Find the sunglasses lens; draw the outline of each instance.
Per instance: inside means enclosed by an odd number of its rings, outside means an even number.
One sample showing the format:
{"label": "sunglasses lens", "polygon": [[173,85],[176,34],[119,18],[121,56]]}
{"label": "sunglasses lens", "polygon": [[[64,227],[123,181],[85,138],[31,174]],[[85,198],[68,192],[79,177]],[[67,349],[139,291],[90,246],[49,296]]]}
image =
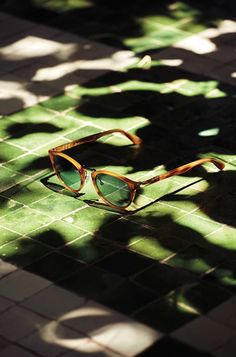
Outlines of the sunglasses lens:
{"label": "sunglasses lens", "polygon": [[56,157],[55,155],[55,166],[58,174],[63,182],[69,187],[74,190],[79,190],[81,185],[81,179],[80,174],[77,168],[68,160],[62,157],[57,155]]}
{"label": "sunglasses lens", "polygon": [[131,199],[131,194],[130,189],[126,182],[116,177],[106,174],[98,174],[96,177],[96,184],[99,190],[101,195],[111,204],[118,207],[125,207],[130,203]]}

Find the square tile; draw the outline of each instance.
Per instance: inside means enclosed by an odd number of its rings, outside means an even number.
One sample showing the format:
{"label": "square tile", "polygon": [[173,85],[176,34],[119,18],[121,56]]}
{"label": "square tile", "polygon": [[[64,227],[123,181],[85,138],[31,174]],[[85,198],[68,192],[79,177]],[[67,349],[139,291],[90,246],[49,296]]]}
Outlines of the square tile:
{"label": "square tile", "polygon": [[213,352],[213,356],[216,357],[233,357],[235,355],[236,347],[235,337],[232,338],[232,339],[228,341],[220,347],[215,351]]}
{"label": "square tile", "polygon": [[51,282],[47,280],[35,275],[25,271],[19,269],[0,280],[0,294],[4,297],[10,299],[14,301],[19,302],[27,298],[45,288],[51,284]]}
{"label": "square tile", "polygon": [[236,261],[234,260],[228,260],[221,264],[215,269],[204,277],[205,280],[214,284],[218,284],[224,288],[225,288],[233,293],[235,293],[236,289],[236,281],[235,277]]}
{"label": "square tile", "polygon": [[85,338],[73,330],[65,326],[61,325],[55,321],[51,321],[40,329],[27,336],[23,338],[19,341],[20,345],[21,345],[42,356],[46,357],[53,356],[51,357],[57,356],[75,346],[77,341],[78,344],[78,340]]}
{"label": "square tile", "polygon": [[4,196],[8,198],[12,198],[17,202],[26,205],[28,205],[45,197],[46,196],[50,195],[50,192],[40,183],[36,181],[32,181],[34,182],[28,182],[27,184],[23,184],[19,186],[16,186],[4,193]]}
{"label": "square tile", "polygon": [[129,277],[136,274],[141,272],[149,267],[155,263],[155,261],[146,257],[130,252],[126,250],[121,250],[123,251],[116,252],[103,259],[99,261],[96,265],[105,270],[119,275],[125,277]]}
{"label": "square tile", "polygon": [[218,263],[224,259],[224,255],[216,252],[212,248],[212,252],[210,249],[208,250],[196,245],[192,245],[186,248],[179,252],[173,257],[167,260],[166,264],[173,267],[182,268],[194,273],[198,274],[202,274],[215,267]]}
{"label": "square tile", "polygon": [[212,352],[232,338],[236,334],[233,330],[223,325],[213,321],[206,317],[202,316],[173,332],[171,335],[178,340],[198,349],[205,351]]}
{"label": "square tile", "polygon": [[4,260],[0,259],[0,278],[1,278],[17,270],[17,267],[16,266],[6,262]]}
{"label": "square tile", "polygon": [[10,230],[16,231],[17,233],[22,234],[27,234],[38,228],[44,224],[45,224],[49,223],[51,219],[47,216],[44,214],[38,212],[25,206],[14,212],[10,213],[5,219],[4,217],[0,219],[0,225]]}
{"label": "square tile", "polygon": [[[85,231],[71,224],[63,221],[57,220],[47,225],[39,228],[29,234],[29,238],[30,237],[40,242],[52,247],[57,248],[62,247],[78,238],[82,237],[87,234]],[[75,256],[77,251],[75,250]],[[73,252],[73,249],[70,250]],[[67,254],[70,255],[74,254]],[[78,253],[79,255],[79,250]]]}
{"label": "square tile", "polygon": [[5,260],[10,262],[18,266],[23,267],[29,264],[45,255],[51,251],[47,247],[28,238],[21,238],[13,241],[1,247],[0,248],[0,257]]}
{"label": "square tile", "polygon": [[21,307],[15,306],[1,314],[0,321],[0,335],[6,338],[11,341],[16,341],[42,326],[47,322],[47,320],[38,315],[35,314]]}
{"label": "square tile", "polygon": [[61,250],[62,253],[89,264],[101,259],[105,256],[117,250],[118,248],[109,243],[97,238],[97,237],[90,234],[87,234],[82,236],[82,237],[67,245],[63,248]]}
{"label": "square tile", "polygon": [[[52,285],[40,291],[35,294],[22,302],[22,306],[23,306],[35,312],[45,316],[49,318],[54,319],[58,318],[62,316],[69,311],[83,304],[85,300],[77,294],[74,294],[56,285]],[[47,303],[41,303],[45,301]],[[59,295],[61,297],[58,299]]]}
{"label": "square tile", "polygon": [[[25,153],[25,151],[21,149],[11,145],[6,142],[0,142],[0,150],[1,154],[0,159],[0,163],[2,163],[6,162],[10,160],[12,160],[17,157],[20,156]],[[10,126],[9,129],[9,135],[10,133]]]}
{"label": "square tile", "polygon": [[189,309],[197,312],[203,314],[207,312],[223,302],[228,300],[232,296],[229,291],[224,289],[217,285],[203,283],[198,281],[191,284],[184,284],[178,288],[171,294],[170,299],[177,302],[182,305],[186,306]]}
{"label": "square tile", "polygon": [[[72,223],[76,226],[89,232],[92,233],[96,232],[101,226],[111,222],[117,219],[118,215],[114,213],[111,213],[105,210],[93,208],[94,207],[86,207],[82,209],[81,209],[76,212],[71,214],[64,217],[64,221]],[[93,219],[90,218],[93,217]]]}
{"label": "square tile", "polygon": [[180,250],[180,251],[190,244],[183,240],[176,237],[170,237],[168,236],[163,238],[162,236],[157,233],[153,232],[153,234],[148,237],[139,240],[138,242],[131,245],[130,249],[135,252],[146,256],[159,261],[162,260],[167,259]]}
{"label": "square tile", "polygon": [[63,287],[81,295],[88,298],[94,299],[98,301],[104,293],[114,287],[119,285],[123,280],[122,278],[117,275],[111,273],[93,266],[90,266],[84,269],[77,273],[71,275],[64,279],[57,282]]}
{"label": "square tile", "polygon": [[157,299],[158,295],[126,279],[125,281],[115,287],[110,289],[101,296],[100,301],[103,304],[115,310],[128,315],[133,314],[137,310],[152,302]]}
{"label": "square tile", "polygon": [[28,177],[17,172],[15,172],[9,169],[1,167],[0,177],[1,183],[1,185],[0,192],[4,194],[4,192],[15,185],[19,184],[21,182],[25,181],[27,178]]}
{"label": "square tile", "polygon": [[229,327],[234,328],[236,327],[236,299],[234,295],[233,297],[228,300],[217,306],[212,310],[208,312],[208,317],[220,323],[224,324]]}
{"label": "square tile", "polygon": [[[2,313],[6,310],[7,310],[15,304],[14,302],[4,297],[0,296],[0,313]],[[2,347],[1,344],[1,338],[0,340],[0,351]]]}
{"label": "square tile", "polygon": [[135,282],[148,289],[152,290],[156,293],[160,295],[164,295],[175,289],[183,284],[194,280],[195,277],[188,273],[184,271],[179,269],[175,269],[171,268],[164,264],[157,263],[144,271],[138,274],[133,278]]}
{"label": "square tile", "polygon": [[[29,206],[34,210],[39,212],[39,215],[44,214],[48,215],[51,219],[59,219],[66,216],[71,212],[81,211],[80,208],[84,206],[84,203],[81,201],[72,196],[72,197],[66,195],[55,193],[54,193],[36,202],[34,202]],[[48,193],[50,193],[50,190],[48,190]],[[73,213],[74,216],[77,213]]]}
{"label": "square tile", "polygon": [[69,275],[70,275],[78,271],[85,265],[73,259],[65,256],[56,252],[52,252],[52,253],[47,255],[40,259],[34,262],[26,267],[27,270],[33,273],[41,276],[45,278],[54,282],[62,279]]}
{"label": "square tile", "polygon": [[24,357],[35,357],[35,354],[34,354],[23,348],[13,344],[9,346],[8,346],[2,350],[1,349],[1,353],[2,357],[9,357],[13,356]]}
{"label": "square tile", "polygon": [[189,310],[186,306],[178,304],[167,297],[166,297],[147,305],[135,312],[134,313],[134,318],[164,333],[169,333],[184,325],[190,321],[191,321],[200,315],[195,311]]}
{"label": "square tile", "polygon": [[134,222],[129,221],[125,219],[120,219],[113,222],[108,220],[107,220],[106,224],[101,224],[101,228],[96,232],[102,238],[113,242],[118,244],[122,246],[128,246],[138,241],[145,236],[149,236],[152,232],[144,226],[138,224]]}
{"label": "square tile", "polygon": [[[21,236],[20,234],[13,232],[5,228],[1,227],[1,242],[0,246],[1,246],[12,241],[13,241]],[[11,200],[9,203],[11,204],[11,203],[15,202]],[[1,197],[0,200],[1,202]],[[13,207],[15,207],[14,205]],[[17,204],[16,205],[17,207]],[[4,213],[3,214],[4,216]]]}

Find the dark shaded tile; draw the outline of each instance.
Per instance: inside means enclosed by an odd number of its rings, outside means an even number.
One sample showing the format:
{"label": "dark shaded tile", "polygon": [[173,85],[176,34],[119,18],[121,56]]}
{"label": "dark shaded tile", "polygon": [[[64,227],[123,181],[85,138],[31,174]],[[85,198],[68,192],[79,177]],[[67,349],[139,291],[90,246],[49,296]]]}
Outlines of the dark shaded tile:
{"label": "dark shaded tile", "polygon": [[204,352],[203,352],[183,343],[169,337],[165,337],[155,343],[150,347],[143,352],[138,355],[138,357],[152,357],[156,356],[161,357],[167,357],[165,356],[172,357],[178,356],[185,357],[211,357],[211,354]]}
{"label": "dark shaded tile", "polygon": [[147,268],[151,265],[155,263],[155,261],[151,259],[142,256],[125,250],[118,252],[111,255],[110,255],[97,263],[97,265],[105,270],[109,271],[116,274],[120,275],[124,277],[128,277],[133,275]]}
{"label": "dark shaded tile", "polygon": [[142,239],[130,247],[131,250],[143,255],[144,255],[156,260],[162,260],[167,258],[173,255],[173,254],[189,245],[188,242],[185,241],[176,237],[172,237],[168,236],[164,238],[157,233],[153,232],[152,236]]}
{"label": "dark shaded tile", "polygon": [[233,295],[229,291],[216,285],[208,283],[200,282],[200,283],[196,282],[191,284],[187,284],[180,287],[171,295],[170,300],[177,303],[187,306],[189,306],[191,310],[196,311],[200,313],[205,313],[214,308],[218,305],[229,299]]}
{"label": "dark shaded tile", "polygon": [[236,292],[236,260],[231,260],[220,265],[214,270],[209,274],[207,274],[204,278],[206,281],[214,283],[223,287],[226,288],[234,293]]}
{"label": "dark shaded tile", "polygon": [[103,238],[118,243],[118,244],[127,246],[134,243],[140,239],[142,237],[150,234],[150,230],[138,224],[128,221],[124,219],[120,219],[115,222],[109,225],[103,226],[97,231],[97,234],[101,236]]}
{"label": "dark shaded tile", "polygon": [[136,310],[142,307],[156,299],[157,299],[157,295],[139,286],[128,280],[125,280],[124,282],[113,289],[109,290],[107,293],[103,294],[100,300],[101,303],[114,309],[120,312],[127,314],[131,314]]}
{"label": "dark shaded tile", "polygon": [[108,290],[118,285],[122,282],[122,278],[114,274],[109,273],[101,269],[94,266],[90,266],[82,271],[74,274],[63,280],[59,281],[59,284],[68,289],[72,290],[77,293],[86,297],[97,300]]}
{"label": "dark shaded tile", "polygon": [[62,253],[70,256],[86,263],[91,263],[96,261],[100,259],[106,255],[118,249],[116,246],[112,245],[107,242],[97,238],[92,235],[88,234],[78,239],[74,242],[61,249]]}
{"label": "dark shaded tile", "polygon": [[216,266],[217,263],[224,259],[224,254],[217,253],[213,250],[208,250],[203,248],[196,245],[193,245],[179,252],[173,257],[167,260],[165,264],[178,268],[182,268],[194,273],[201,274]]}
{"label": "dark shaded tile", "polygon": [[154,328],[160,331],[165,333],[169,333],[183,325],[189,322],[199,315],[191,311],[190,311],[183,306],[179,305],[172,301],[167,298],[162,299],[153,303],[133,314],[133,316],[140,321],[145,323]]}
{"label": "dark shaded tile", "polygon": [[195,278],[194,276],[180,269],[171,268],[164,264],[157,263],[136,276],[135,275],[134,281],[143,286],[154,291],[156,293],[162,295],[167,293],[186,283],[194,280]]}
{"label": "dark shaded tile", "polygon": [[27,270],[35,274],[42,276],[47,279],[53,281],[57,281],[83,268],[83,264],[75,260],[65,256],[56,252],[54,252],[36,261],[30,265],[26,267]]}

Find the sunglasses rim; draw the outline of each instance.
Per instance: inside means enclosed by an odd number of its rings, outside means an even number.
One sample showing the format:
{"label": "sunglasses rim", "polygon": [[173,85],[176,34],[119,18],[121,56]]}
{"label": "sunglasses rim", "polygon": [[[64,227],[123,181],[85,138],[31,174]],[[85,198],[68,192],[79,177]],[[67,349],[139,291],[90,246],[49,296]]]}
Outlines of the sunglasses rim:
{"label": "sunglasses rim", "polygon": [[[56,175],[59,180],[63,185],[65,188],[74,193],[78,193],[83,187],[86,179],[86,172],[80,163],[68,155],[64,153],[60,152],[52,152],[54,153],[50,153],[50,157],[53,169],[56,174]],[[55,156],[59,156],[67,160],[79,171],[80,181],[80,185],[79,189],[74,189],[67,185],[64,181],[60,176],[56,167],[55,160]]]}
{"label": "sunglasses rim", "polygon": [[[122,175],[106,170],[97,170],[91,173],[93,184],[98,195],[106,204],[113,208],[118,208],[122,210],[127,208],[133,202],[137,188],[138,188],[138,183],[135,182]],[[123,206],[115,205],[109,202],[103,195],[99,189],[96,182],[96,177],[100,174],[105,174],[109,176],[115,177],[120,180],[126,183],[129,189],[130,197],[130,199],[127,205]]]}

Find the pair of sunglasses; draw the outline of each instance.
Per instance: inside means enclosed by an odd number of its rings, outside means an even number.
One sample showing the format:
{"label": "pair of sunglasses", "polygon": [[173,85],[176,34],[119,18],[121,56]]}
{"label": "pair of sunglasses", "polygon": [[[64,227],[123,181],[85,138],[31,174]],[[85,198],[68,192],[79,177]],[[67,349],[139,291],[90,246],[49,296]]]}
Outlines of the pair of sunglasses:
{"label": "pair of sunglasses", "polygon": [[[214,158],[204,158],[186,164],[167,172],[143,181],[134,181],[124,176],[105,170],[94,170],[91,174],[93,184],[98,195],[103,202],[113,208],[121,210],[125,210],[134,200],[136,192],[140,187],[152,184],[175,175],[179,175],[184,173],[195,167],[203,164],[209,162],[213,163],[219,170],[223,170],[225,164]],[[112,129],[92,135],[58,146],[49,150],[49,155],[53,169],[63,186],[70,191],[75,193],[79,193],[85,183],[87,175],[86,168],[73,158],[64,152],[79,145],[97,141],[100,138],[107,135],[115,133],[120,133],[130,140],[135,145],[140,145],[142,142],[141,138],[135,135],[119,129]]]}

